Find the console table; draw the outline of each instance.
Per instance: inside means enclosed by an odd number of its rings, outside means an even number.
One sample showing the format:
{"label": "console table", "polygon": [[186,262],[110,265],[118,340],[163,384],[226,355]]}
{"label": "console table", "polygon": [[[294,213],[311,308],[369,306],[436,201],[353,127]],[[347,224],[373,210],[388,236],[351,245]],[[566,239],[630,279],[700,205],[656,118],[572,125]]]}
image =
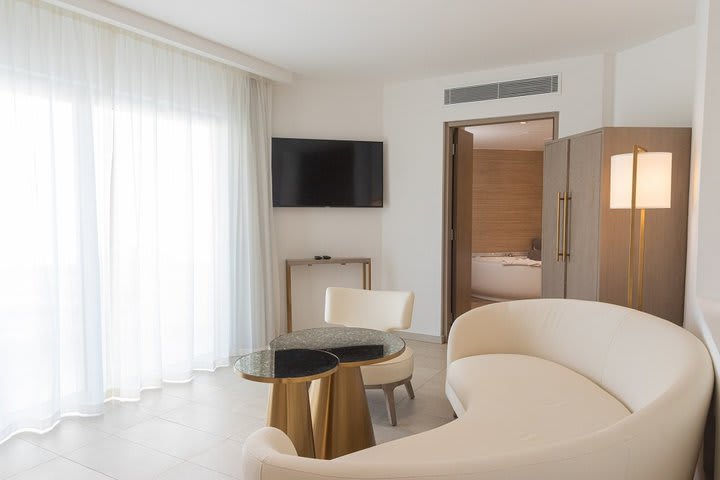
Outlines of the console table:
{"label": "console table", "polygon": [[337,257],[339,258],[323,259],[318,260],[313,258],[299,259],[286,259],[286,294],[287,316],[287,331],[292,333],[292,266],[309,266],[325,264],[335,264],[339,265],[358,264],[362,264],[362,289],[371,290],[371,258],[347,258]]}

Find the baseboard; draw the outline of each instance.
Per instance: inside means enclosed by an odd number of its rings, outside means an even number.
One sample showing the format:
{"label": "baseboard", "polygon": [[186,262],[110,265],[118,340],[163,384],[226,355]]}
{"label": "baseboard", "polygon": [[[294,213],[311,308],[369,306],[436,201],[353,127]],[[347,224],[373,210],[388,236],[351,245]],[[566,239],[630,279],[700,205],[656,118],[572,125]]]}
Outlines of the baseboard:
{"label": "baseboard", "polygon": [[401,338],[405,339],[438,344],[442,344],[442,340],[440,336],[430,335],[404,331],[396,331],[395,333],[399,335]]}

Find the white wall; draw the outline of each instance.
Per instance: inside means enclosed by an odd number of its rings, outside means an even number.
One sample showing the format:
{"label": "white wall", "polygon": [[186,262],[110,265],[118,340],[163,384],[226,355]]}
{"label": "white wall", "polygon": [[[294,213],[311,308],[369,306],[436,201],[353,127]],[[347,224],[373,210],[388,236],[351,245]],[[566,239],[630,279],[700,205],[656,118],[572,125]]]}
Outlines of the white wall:
{"label": "white wall", "polygon": [[[426,335],[441,336],[443,159],[443,122],[555,111],[560,111],[559,132],[562,136],[600,127],[603,121],[603,106],[606,94],[604,82],[606,63],[604,56],[599,55],[539,64],[518,66],[390,85],[384,88],[384,125],[386,144],[386,205],[382,212],[382,271],[381,284],[383,288],[414,290],[416,298],[412,331]],[[443,105],[444,88],[514,79],[550,74],[561,74],[561,93],[448,106]]]}
{"label": "white wall", "polygon": [[702,260],[697,265],[697,297],[720,302],[720,216],[717,211],[720,204],[720,190],[717,186],[720,182],[720,125],[720,6],[715,2],[709,2],[707,18],[709,25],[707,36],[704,71],[703,100],[699,106],[696,118],[698,136],[696,146],[696,154],[697,166],[700,177],[697,204],[698,225],[697,234],[697,257]]}
{"label": "white wall", "polygon": [[[273,136],[284,137],[366,140],[377,141],[383,140],[382,117],[382,89],[380,85],[338,83],[306,80],[301,78],[292,83],[275,85],[273,89]],[[274,220],[279,264],[283,319],[285,310],[285,270],[284,263],[286,258],[305,258],[325,254],[335,257],[371,257],[373,264],[373,284],[380,279],[381,237],[381,209],[291,208],[274,208]],[[327,286],[361,286],[361,266],[323,265],[310,267],[293,267],[293,329],[321,326],[323,321],[324,291]]]}
{"label": "white wall", "polygon": [[691,26],[662,36],[652,41],[615,54],[614,125],[621,126],[690,126],[692,122],[695,85],[697,38],[695,26]]}
{"label": "white wall", "polygon": [[[696,28],[688,27],[639,46],[615,54],[591,56],[385,85],[335,83],[304,79],[274,88],[273,135],[317,138],[385,140],[385,207],[381,209],[274,209],[282,281],[284,277],[284,259],[325,253],[334,256],[370,256],[373,260],[373,286],[377,288],[413,290],[417,294],[412,332],[435,336],[441,335],[443,123],[449,121],[556,111],[560,112],[559,133],[563,136],[607,125],[644,125],[689,126],[692,121],[695,74]],[[294,276],[294,322],[300,328],[321,324],[324,288],[330,285],[360,286],[360,267],[298,267]],[[448,106],[443,105],[444,88],[557,73],[561,74],[561,93]]]}
{"label": "white wall", "polygon": [[[716,212],[720,201],[720,190],[716,187],[720,180],[720,140],[717,135],[720,128],[720,4],[708,0],[698,0],[696,17],[697,47],[696,91],[693,120],[692,171],[689,213],[688,238],[688,257],[685,306],[685,327],[697,334],[706,344],[716,366],[716,384],[720,382],[717,365],[720,365],[720,352],[718,348],[720,341],[720,255],[717,250],[720,243],[720,215]],[[720,480],[720,428],[716,427],[715,438],[715,478]],[[720,395],[716,387],[715,396],[715,417],[720,418]]]}

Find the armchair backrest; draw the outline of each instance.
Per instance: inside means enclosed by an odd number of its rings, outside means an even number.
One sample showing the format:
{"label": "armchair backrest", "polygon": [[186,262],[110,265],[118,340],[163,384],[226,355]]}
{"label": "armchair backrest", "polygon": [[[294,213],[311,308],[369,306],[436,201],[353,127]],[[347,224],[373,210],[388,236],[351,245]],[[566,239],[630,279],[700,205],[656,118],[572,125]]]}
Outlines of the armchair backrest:
{"label": "armchair backrest", "polygon": [[407,329],[411,325],[414,296],[414,292],[368,290],[336,287],[331,287],[326,290],[325,307],[325,323],[353,327],[369,328],[386,331]]}

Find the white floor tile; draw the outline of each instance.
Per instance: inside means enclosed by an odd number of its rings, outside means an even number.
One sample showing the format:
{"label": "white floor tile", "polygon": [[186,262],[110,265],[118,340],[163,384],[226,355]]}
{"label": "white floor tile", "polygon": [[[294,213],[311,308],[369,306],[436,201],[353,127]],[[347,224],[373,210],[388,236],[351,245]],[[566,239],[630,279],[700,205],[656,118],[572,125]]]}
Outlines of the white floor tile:
{"label": "white floor tile", "polygon": [[5,479],[15,474],[26,470],[48,461],[56,457],[55,454],[32,444],[18,438],[12,438],[0,445],[0,479]]}
{"label": "white floor tile", "polygon": [[[98,480],[112,478],[118,480],[140,480],[154,478],[165,480],[227,480],[240,477],[242,443],[250,434],[264,425],[267,407],[268,385],[241,379],[229,368],[220,368],[213,372],[199,372],[192,382],[184,384],[164,384],[163,389],[144,390],[138,402],[108,402],[104,416],[64,419],[55,429],[45,435],[23,434],[0,445],[0,480],[13,476],[13,480],[56,479]],[[368,391],[369,406],[372,414],[377,442],[382,443],[440,426],[452,420],[452,410],[444,395],[446,346],[409,341],[416,353],[413,383],[417,399],[409,400],[403,387],[396,388],[398,427],[389,426],[382,391]]]}
{"label": "white floor tile", "polygon": [[440,370],[444,370],[446,367],[446,359],[443,357],[437,357],[425,355],[418,353],[416,353],[414,357],[414,363],[415,367],[420,367],[433,369]]}
{"label": "white floor tile", "polygon": [[208,383],[206,384],[222,387],[231,387],[244,380],[238,374],[234,372],[232,367],[221,367],[212,372],[196,372],[193,379],[194,382],[203,383]]}
{"label": "white floor tile", "polygon": [[177,457],[188,459],[222,442],[225,438],[159,418],[154,418],[119,432],[117,436]]}
{"label": "white floor tile", "polygon": [[218,408],[200,404],[192,404],[161,415],[161,418],[206,432],[225,437],[235,434],[239,434],[256,425],[259,419],[228,410]]}
{"label": "white floor tile", "polygon": [[439,373],[442,371],[438,369],[416,366],[414,369],[412,380],[412,384],[415,389],[420,387]]}
{"label": "white floor tile", "polygon": [[240,478],[242,465],[242,443],[231,440],[227,440],[222,443],[195,457],[190,460],[191,462],[236,478]]}
{"label": "white floor tile", "polygon": [[44,434],[26,433],[20,435],[20,438],[45,449],[63,455],[86,445],[106,438],[108,434],[97,429],[83,424],[71,419],[64,419],[52,430]]}
{"label": "white floor tile", "polygon": [[[382,390],[366,390],[366,396],[368,403],[369,410],[374,422],[382,424],[389,422],[387,415],[386,403],[384,394]],[[396,399],[396,405],[398,400],[400,399]]]}
{"label": "white floor tile", "polygon": [[421,397],[430,396],[446,398],[445,389],[445,376],[442,372],[426,382],[416,389],[416,395],[420,395]]}
{"label": "white floor tile", "polygon": [[453,420],[453,411],[449,402],[444,396],[426,395],[420,389],[416,394],[416,399],[406,399],[396,404],[396,411],[399,422],[401,417],[411,417],[416,414],[429,415],[444,419],[447,421]]}
{"label": "white floor tile", "polygon": [[185,383],[163,383],[163,394],[181,398],[188,400],[194,400],[208,394],[209,393],[221,390],[221,387],[199,382],[192,381]]}
{"label": "white floor tile", "polygon": [[422,414],[416,414],[412,415],[407,415],[402,417],[398,416],[397,427],[415,434],[424,432],[439,427],[448,423],[453,420]]}
{"label": "white floor tile", "polygon": [[416,355],[421,355],[430,356],[436,358],[441,358],[446,361],[447,351],[447,344],[437,344],[426,342],[422,342],[410,340],[406,340],[407,345],[414,351]]}
{"label": "white floor tile", "polygon": [[114,433],[128,428],[151,418],[153,416],[131,405],[124,406],[121,402],[108,402],[105,406],[105,413],[99,416],[85,417],[77,417],[72,420],[85,426],[89,426],[108,433]]}
{"label": "white floor tile", "polygon": [[[370,389],[366,391],[366,395],[370,409],[377,408],[386,409],[385,395],[383,390],[379,389]],[[403,384],[394,389],[394,396],[396,404],[405,399],[409,398],[407,390]],[[418,386],[414,380],[412,383],[415,393],[417,390]]]}
{"label": "white floor tile", "polygon": [[193,463],[188,462],[184,462],[170,469],[158,477],[157,480],[233,480],[233,477],[228,476]]}
{"label": "white floor tile", "polygon": [[257,398],[248,397],[232,407],[230,411],[235,414],[241,415],[247,417],[251,417],[265,421],[267,417],[268,400],[268,396],[264,395]]}
{"label": "white floor tile", "polygon": [[236,429],[229,438],[232,440],[239,441],[243,441],[249,436],[253,433],[266,425],[266,422],[263,420],[253,418],[249,418],[241,422],[238,421],[236,424]]}
{"label": "white floor tile", "polygon": [[87,467],[120,480],[143,480],[153,478],[174,466],[182,462],[182,460],[117,437],[110,437],[92,445],[84,447],[69,454],[68,458]]}
{"label": "white floor tile", "polygon": [[376,442],[378,444],[384,443],[401,438],[412,435],[412,432],[396,426],[394,427],[388,424],[387,425],[383,424],[375,424],[373,425]]}
{"label": "white floor tile", "polygon": [[141,395],[141,399],[137,402],[126,402],[128,403],[137,405],[139,409],[152,415],[158,415],[175,409],[185,405],[189,404],[189,401],[184,399],[166,394],[165,395],[161,389],[144,390]]}
{"label": "white floor tile", "polygon": [[256,398],[267,397],[269,393],[270,389],[270,385],[266,383],[258,382],[250,381],[252,380],[241,379],[241,381],[231,387],[227,387],[231,390],[244,393],[249,396]]}
{"label": "white floor tile", "polygon": [[194,398],[194,402],[217,408],[226,409],[231,409],[244,402],[250,399],[254,399],[263,396],[254,391],[243,391],[232,388],[221,388],[217,390],[203,394],[199,394]]}
{"label": "white floor tile", "polygon": [[23,472],[13,477],[12,480],[112,480],[112,478],[64,458],[59,457],[31,469]]}

